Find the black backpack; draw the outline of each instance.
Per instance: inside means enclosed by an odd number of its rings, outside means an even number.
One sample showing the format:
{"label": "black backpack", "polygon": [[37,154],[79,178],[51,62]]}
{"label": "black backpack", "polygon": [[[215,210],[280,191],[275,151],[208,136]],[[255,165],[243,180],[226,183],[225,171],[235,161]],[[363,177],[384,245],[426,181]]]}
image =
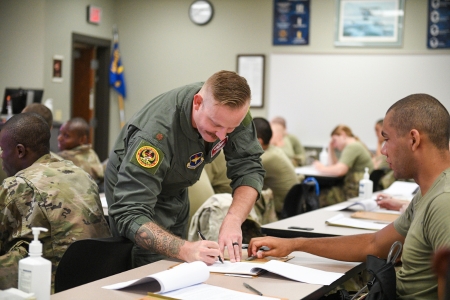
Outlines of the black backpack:
{"label": "black backpack", "polygon": [[317,180],[313,177],[308,177],[301,183],[295,185],[290,189],[285,198],[284,203],[283,209],[280,216],[281,219],[287,218],[293,216],[314,210],[319,209],[319,186]]}

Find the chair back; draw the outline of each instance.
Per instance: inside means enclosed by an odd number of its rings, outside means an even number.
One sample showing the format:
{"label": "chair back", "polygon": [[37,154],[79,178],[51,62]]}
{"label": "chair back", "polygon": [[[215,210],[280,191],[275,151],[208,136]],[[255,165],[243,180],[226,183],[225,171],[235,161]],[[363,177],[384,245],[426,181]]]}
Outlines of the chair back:
{"label": "chair back", "polygon": [[369,178],[373,183],[373,192],[379,191],[383,189],[380,184],[380,181],[383,176],[387,173],[387,170],[381,169],[376,169],[372,171],[369,177]]}
{"label": "chair back", "polygon": [[59,292],[109,276],[132,269],[131,251],[134,244],[129,240],[123,237],[111,237],[109,238],[96,238],[80,240],[73,242],[66,250],[60,261],[55,274],[55,293]]}

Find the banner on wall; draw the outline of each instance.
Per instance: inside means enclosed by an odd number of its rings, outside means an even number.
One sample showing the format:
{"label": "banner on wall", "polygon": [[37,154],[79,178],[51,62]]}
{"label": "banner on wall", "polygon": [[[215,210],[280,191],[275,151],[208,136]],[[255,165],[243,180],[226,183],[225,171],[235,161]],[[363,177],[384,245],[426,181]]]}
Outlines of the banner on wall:
{"label": "banner on wall", "polygon": [[431,49],[450,48],[450,0],[428,0],[428,32],[427,47]]}
{"label": "banner on wall", "polygon": [[273,34],[273,45],[309,45],[310,8],[310,0],[274,0]]}

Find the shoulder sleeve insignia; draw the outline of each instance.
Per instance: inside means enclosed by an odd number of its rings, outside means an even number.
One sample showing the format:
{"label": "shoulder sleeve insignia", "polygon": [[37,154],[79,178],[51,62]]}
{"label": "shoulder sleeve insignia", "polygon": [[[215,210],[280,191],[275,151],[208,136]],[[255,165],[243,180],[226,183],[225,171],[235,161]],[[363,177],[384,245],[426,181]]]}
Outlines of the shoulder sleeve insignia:
{"label": "shoulder sleeve insignia", "polygon": [[155,174],[164,157],[164,155],[162,151],[156,147],[152,145],[146,141],[142,140],[136,150],[130,161],[132,163],[143,168],[152,174]]}

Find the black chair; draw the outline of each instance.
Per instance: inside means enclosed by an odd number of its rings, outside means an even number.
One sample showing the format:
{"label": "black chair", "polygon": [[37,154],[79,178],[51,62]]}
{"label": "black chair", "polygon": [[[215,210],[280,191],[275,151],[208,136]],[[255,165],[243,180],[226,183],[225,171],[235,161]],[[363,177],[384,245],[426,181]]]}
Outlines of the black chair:
{"label": "black chair", "polygon": [[72,243],[67,249],[58,265],[55,276],[55,293],[59,292],[109,276],[132,269],[131,254],[133,243],[129,240],[122,237],[111,237],[109,238],[98,238],[79,240]]}
{"label": "black chair", "polygon": [[376,169],[372,171],[369,177],[369,178],[373,183],[373,192],[379,191],[383,189],[380,183],[381,178],[387,173],[387,170],[383,169]]}

